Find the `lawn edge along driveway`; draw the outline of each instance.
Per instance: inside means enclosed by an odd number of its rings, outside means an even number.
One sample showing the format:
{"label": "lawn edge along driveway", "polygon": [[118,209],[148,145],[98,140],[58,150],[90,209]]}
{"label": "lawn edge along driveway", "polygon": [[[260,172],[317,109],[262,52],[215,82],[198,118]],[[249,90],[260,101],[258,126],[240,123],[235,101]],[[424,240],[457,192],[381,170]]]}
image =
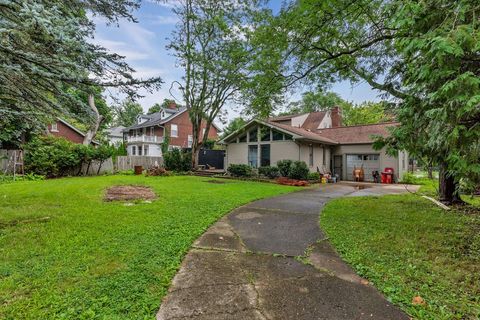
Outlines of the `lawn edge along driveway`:
{"label": "lawn edge along driveway", "polygon": [[[69,178],[27,182],[18,182],[0,185],[0,319],[138,319],[153,318],[181,262],[195,240],[211,225],[234,208],[254,200],[297,190],[296,188],[262,183],[231,181],[222,184],[208,182],[211,178],[185,176],[155,177],[117,175],[111,176]],[[105,191],[113,185],[141,185],[151,187],[158,197],[154,201],[131,201],[127,207],[124,202],[104,202]]]}
{"label": "lawn edge along driveway", "polygon": [[345,198],[334,200],[327,205],[320,220],[320,224],[339,253],[359,274],[370,281],[392,301],[416,319],[480,319],[480,216],[478,210],[468,209],[464,212],[454,209],[446,211],[417,195],[407,194],[374,198]]}

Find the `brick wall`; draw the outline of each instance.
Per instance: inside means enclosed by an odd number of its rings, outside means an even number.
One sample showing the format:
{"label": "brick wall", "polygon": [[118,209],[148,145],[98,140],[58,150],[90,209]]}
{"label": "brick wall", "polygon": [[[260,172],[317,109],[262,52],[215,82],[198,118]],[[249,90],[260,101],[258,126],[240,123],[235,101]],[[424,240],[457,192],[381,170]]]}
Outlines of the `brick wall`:
{"label": "brick wall", "polygon": [[58,131],[52,131],[52,127],[50,123],[48,126],[48,131],[53,135],[59,137],[63,137],[75,143],[79,143],[79,144],[83,143],[84,138],[85,137],[80,134],[71,128],[60,121],[57,121],[57,127]]}
{"label": "brick wall", "polygon": [[[188,135],[192,135],[192,127],[191,122],[188,115],[188,112],[185,112],[163,125],[169,130],[170,140],[170,145],[184,147],[188,147]],[[211,126],[210,128],[208,137],[211,139],[217,139],[218,135],[216,128]],[[171,125],[176,123],[178,130],[178,137],[172,137],[171,132]],[[202,125],[201,127],[200,134],[202,133],[202,129],[205,128],[205,123],[206,122],[202,121]]]}

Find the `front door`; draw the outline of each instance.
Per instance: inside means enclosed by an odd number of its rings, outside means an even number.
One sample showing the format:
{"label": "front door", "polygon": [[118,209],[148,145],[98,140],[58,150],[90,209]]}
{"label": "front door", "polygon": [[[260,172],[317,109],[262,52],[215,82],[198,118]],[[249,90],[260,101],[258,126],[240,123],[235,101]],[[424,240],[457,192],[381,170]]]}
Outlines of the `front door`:
{"label": "front door", "polygon": [[342,167],[343,159],[342,155],[335,155],[334,158],[334,162],[333,164],[334,172],[333,172],[336,176],[337,174],[339,178],[342,179]]}

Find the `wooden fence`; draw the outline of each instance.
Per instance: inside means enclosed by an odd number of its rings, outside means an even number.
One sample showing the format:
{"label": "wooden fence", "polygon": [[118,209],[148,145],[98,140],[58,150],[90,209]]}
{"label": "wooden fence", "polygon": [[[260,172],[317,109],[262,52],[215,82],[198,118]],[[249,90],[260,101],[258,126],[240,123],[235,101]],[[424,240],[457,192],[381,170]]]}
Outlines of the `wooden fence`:
{"label": "wooden fence", "polygon": [[19,150],[8,150],[0,149],[0,174],[7,172],[7,174],[9,174],[13,173],[13,163],[11,160],[12,156],[16,151],[18,155]]}
{"label": "wooden fence", "polygon": [[116,166],[116,171],[120,171],[129,170],[134,168],[134,166],[143,166],[144,170],[155,166],[159,166],[163,165],[163,157],[137,156],[118,156]]}

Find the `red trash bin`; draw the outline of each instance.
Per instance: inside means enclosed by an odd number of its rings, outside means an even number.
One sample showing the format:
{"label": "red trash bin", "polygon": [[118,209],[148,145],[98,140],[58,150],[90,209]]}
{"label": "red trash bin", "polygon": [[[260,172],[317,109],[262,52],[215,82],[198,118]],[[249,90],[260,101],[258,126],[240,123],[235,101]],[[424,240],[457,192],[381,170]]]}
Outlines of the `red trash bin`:
{"label": "red trash bin", "polygon": [[393,182],[394,169],[389,167],[387,168],[385,168],[384,172],[381,173],[381,177],[382,183],[388,184],[392,184]]}

